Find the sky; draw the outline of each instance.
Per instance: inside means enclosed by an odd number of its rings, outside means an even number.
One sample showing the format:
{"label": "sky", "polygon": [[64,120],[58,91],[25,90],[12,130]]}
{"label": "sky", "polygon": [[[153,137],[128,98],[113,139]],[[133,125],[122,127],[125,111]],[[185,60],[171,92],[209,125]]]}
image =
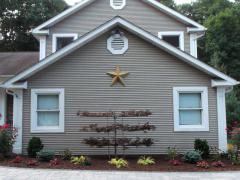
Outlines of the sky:
{"label": "sky", "polygon": [[[195,0],[176,0],[174,1],[178,4],[187,3],[189,3]],[[80,0],[65,0],[69,5],[73,5],[77,2],[82,1]]]}

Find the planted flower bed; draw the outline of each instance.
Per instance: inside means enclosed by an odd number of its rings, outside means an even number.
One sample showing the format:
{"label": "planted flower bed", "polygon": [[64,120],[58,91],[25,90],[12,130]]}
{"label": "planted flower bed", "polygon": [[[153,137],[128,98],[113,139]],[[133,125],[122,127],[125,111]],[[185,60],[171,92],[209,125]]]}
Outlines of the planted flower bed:
{"label": "planted flower bed", "polygon": [[[74,163],[69,160],[63,160],[61,156],[57,156],[49,162],[44,162],[37,160],[34,158],[30,158],[26,156],[20,156],[22,157],[10,158],[4,160],[4,161],[0,162],[0,166],[5,166],[31,168],[64,169],[88,170],[110,170],[133,171],[190,171],[221,171],[240,170],[240,166],[236,165],[232,165],[232,163],[230,160],[224,159],[221,160],[222,163],[213,162],[212,160],[208,159],[207,160],[197,164],[192,164],[182,161],[180,165],[175,165],[170,163],[166,158],[166,156],[153,156],[154,163],[150,165],[143,165],[138,163],[139,157],[134,156],[122,158],[127,161],[127,166],[122,166],[121,168],[117,168],[116,166],[109,163],[110,159],[107,157],[102,156],[96,157],[88,157],[90,164],[85,164],[80,159],[79,163]],[[207,161],[207,166],[205,165]],[[224,166],[221,165],[224,164]]]}

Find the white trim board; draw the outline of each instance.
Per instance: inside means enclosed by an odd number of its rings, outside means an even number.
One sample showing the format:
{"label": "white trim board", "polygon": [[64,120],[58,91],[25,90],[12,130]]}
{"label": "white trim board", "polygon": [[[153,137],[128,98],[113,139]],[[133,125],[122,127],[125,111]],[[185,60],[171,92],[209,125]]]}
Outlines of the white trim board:
{"label": "white trim board", "polygon": [[[82,9],[90,4],[96,0],[84,0],[82,1],[74,6],[73,6],[54,17],[44,23],[33,29],[32,33],[36,35],[43,34],[49,34],[49,31],[45,29],[48,28],[53,25],[61,21],[67,17]],[[154,7],[163,12],[178,20],[182,22],[182,23],[189,24],[195,27],[195,31],[205,31],[206,29],[205,27],[187,17],[168,7],[155,0],[141,0],[143,1]]]}
{"label": "white trim board", "polygon": [[179,36],[179,48],[184,51],[184,32],[182,31],[160,31],[162,32],[158,32],[158,36],[161,40],[163,37],[164,36]]}
{"label": "white trim board", "polygon": [[157,37],[151,34],[129,22],[122,18],[117,16],[111,20],[100,26],[92,31],[81,37],[72,43],[53,54],[49,56],[45,59],[15,76],[4,82],[3,87],[7,87],[16,82],[22,79],[25,79],[38,72],[46,67],[62,58],[81,47],[110,30],[117,26],[121,26],[121,27],[126,29],[132,33],[140,37],[150,43],[154,45],[171,54],[179,59],[208,74],[212,76],[217,77],[226,81],[227,81],[233,85],[239,84],[239,82],[232,78],[219,71],[204,63],[190,55],[169,44]]}
{"label": "white trim board", "polygon": [[[206,87],[201,87],[195,86],[193,87],[174,87],[173,90],[173,100],[174,120],[174,131],[177,132],[192,132],[205,131],[209,131],[209,126],[208,99],[208,88]],[[179,102],[179,94],[182,93],[201,93],[201,104],[202,112],[201,116],[202,118],[201,120],[202,124],[198,125],[180,125],[180,116],[179,109],[180,111]]]}
{"label": "white trim board", "polygon": [[[32,89],[31,92],[31,133],[64,133],[64,114],[65,98],[64,89]],[[40,126],[40,128],[37,124],[37,111],[38,95],[58,95],[59,97],[59,125],[57,126]]]}
{"label": "white trim board", "polygon": [[59,38],[64,37],[62,38],[67,37],[72,37],[74,41],[75,40],[78,38],[78,34],[76,33],[54,33],[52,36],[52,51],[54,54],[57,50],[57,38]]}

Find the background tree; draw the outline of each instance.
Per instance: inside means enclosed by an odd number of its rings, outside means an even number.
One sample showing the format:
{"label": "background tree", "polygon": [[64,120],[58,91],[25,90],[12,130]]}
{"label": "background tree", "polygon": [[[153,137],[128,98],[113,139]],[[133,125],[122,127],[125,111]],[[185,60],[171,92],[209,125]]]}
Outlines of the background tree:
{"label": "background tree", "polygon": [[68,7],[64,0],[1,0],[0,13],[0,32],[4,38],[0,42],[0,51],[33,51],[38,50],[38,44],[36,40],[30,32],[32,28],[40,24],[54,16]]}

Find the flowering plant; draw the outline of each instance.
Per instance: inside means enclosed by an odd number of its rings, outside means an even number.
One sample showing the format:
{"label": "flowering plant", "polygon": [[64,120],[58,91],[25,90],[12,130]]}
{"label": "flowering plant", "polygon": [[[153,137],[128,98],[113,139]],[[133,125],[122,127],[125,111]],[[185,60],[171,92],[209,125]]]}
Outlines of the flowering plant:
{"label": "flowering plant", "polygon": [[12,147],[16,139],[17,133],[17,132],[16,128],[11,127],[9,124],[5,124],[1,126],[0,127],[0,154],[4,155],[2,156],[7,156],[12,151]]}
{"label": "flowering plant", "polygon": [[226,130],[230,138],[230,139],[232,142],[237,148],[238,149],[240,149],[240,126],[238,122],[236,121],[234,121],[231,126],[232,127],[227,128]]}

